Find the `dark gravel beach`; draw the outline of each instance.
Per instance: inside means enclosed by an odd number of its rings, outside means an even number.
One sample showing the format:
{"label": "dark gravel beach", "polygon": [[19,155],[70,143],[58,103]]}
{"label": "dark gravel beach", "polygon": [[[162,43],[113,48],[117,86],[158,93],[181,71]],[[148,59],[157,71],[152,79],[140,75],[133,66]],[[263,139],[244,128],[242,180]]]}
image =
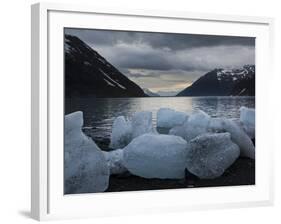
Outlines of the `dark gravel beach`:
{"label": "dark gravel beach", "polygon": [[143,178],[136,176],[127,174],[123,175],[112,175],[110,178],[110,182],[109,187],[106,192],[134,191],[143,190],[150,190],[173,189],[183,188],[206,187],[231,186],[248,185],[255,185],[255,161],[251,159],[241,157],[230,167],[229,167],[221,177],[215,179],[205,180],[201,180],[195,176],[191,174],[184,180],[172,180],[150,179]]}

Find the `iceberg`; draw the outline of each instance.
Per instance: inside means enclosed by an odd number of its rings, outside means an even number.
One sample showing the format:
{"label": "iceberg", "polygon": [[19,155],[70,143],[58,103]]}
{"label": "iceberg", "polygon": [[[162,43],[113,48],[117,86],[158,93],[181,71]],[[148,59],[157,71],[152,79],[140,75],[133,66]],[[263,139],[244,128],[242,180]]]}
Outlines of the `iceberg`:
{"label": "iceberg", "polygon": [[151,133],[158,134],[154,127],[153,128],[152,119],[152,112],[145,111],[141,111],[134,114],[131,120],[126,120],[124,116],[120,116],[115,119],[113,123],[111,136],[110,143],[109,147],[113,149],[118,149],[123,148],[128,145],[131,141],[133,139],[143,134],[147,133]]}
{"label": "iceberg", "polygon": [[255,137],[255,126],[248,125],[244,125],[240,120],[241,119],[229,119],[235,122],[236,124],[237,125],[247,134],[250,139],[254,139]]}
{"label": "iceberg", "polygon": [[123,150],[121,149],[117,149],[112,151],[107,152],[105,151],[103,152],[105,156],[107,163],[110,169],[110,174],[121,174],[126,172],[128,170],[124,167],[123,162]]}
{"label": "iceberg", "polygon": [[254,139],[255,139],[255,126],[251,126],[242,124],[243,125],[243,129],[249,137],[249,138]]}
{"label": "iceberg", "polygon": [[156,133],[156,131],[153,127],[152,120],[152,112],[146,111],[142,111],[134,114],[132,118],[132,139],[136,138],[137,137],[146,133]]}
{"label": "iceberg", "polygon": [[189,117],[188,122],[190,124],[194,125],[194,126],[196,125],[197,126],[206,128],[209,123],[210,119],[210,116],[208,114],[201,110],[197,110],[199,111],[195,112]]}
{"label": "iceberg", "polygon": [[255,109],[251,108],[249,108],[242,106],[240,109],[240,121],[244,124],[248,124],[254,126],[255,124]]}
{"label": "iceberg", "polygon": [[181,126],[176,126],[170,129],[169,131],[169,135],[173,135],[183,137],[181,138],[185,138],[185,132],[186,134],[185,129],[185,125],[179,125]]}
{"label": "iceberg", "polygon": [[131,122],[126,120],[124,116],[120,116],[116,118],[113,123],[111,136],[110,143],[110,148],[115,149],[122,148],[129,144],[130,140],[131,142],[132,134],[132,126]]}
{"label": "iceberg", "polygon": [[239,157],[240,152],[239,148],[236,144],[232,142],[229,133],[207,133],[199,136],[191,140],[187,148],[187,160],[186,166],[189,172],[197,176],[201,179],[211,179],[216,178],[222,175],[227,168]]}
{"label": "iceberg", "polygon": [[182,125],[188,117],[188,116],[186,113],[173,110],[174,109],[166,108],[160,108],[157,113],[157,127],[166,128],[172,128],[176,126]]}
{"label": "iceberg", "polygon": [[65,116],[65,138],[64,149],[65,155],[64,166],[65,192],[66,194],[75,193],[83,193],[102,192],[106,190],[108,186],[109,182],[109,168],[106,162],[105,156],[92,139],[88,138],[82,131],[83,119],[83,113],[80,111],[78,111]]}
{"label": "iceberg", "polygon": [[243,125],[243,127],[245,131],[251,139],[254,139],[255,137],[255,109],[251,108],[248,108],[243,106],[243,107],[240,108],[240,121]]}
{"label": "iceberg", "polygon": [[225,132],[225,126],[224,128],[225,119],[221,118],[211,118],[209,123],[208,126],[207,130],[210,132],[214,133],[218,133]]}
{"label": "iceberg", "polygon": [[141,177],[148,178],[173,179],[180,179],[184,177],[185,173],[186,156],[187,150],[186,151],[187,143],[185,140],[178,136],[158,134],[159,135],[151,134],[144,134],[132,140],[130,144],[124,148],[123,161],[124,165],[130,173]]}
{"label": "iceberg", "polygon": [[65,116],[64,130],[65,132],[65,149],[66,153],[74,153],[77,148],[81,145],[86,144],[90,142],[90,140],[81,130],[82,125],[83,127],[83,114],[80,110],[76,112],[72,113]]}
{"label": "iceberg", "polygon": [[252,141],[249,136],[248,136],[240,125],[234,120],[223,118],[212,118],[208,126],[208,131],[211,132],[219,132],[217,133],[224,132],[229,132],[231,136],[232,141],[238,145],[240,149],[241,153],[241,156],[249,157],[250,158],[255,159],[255,147]]}
{"label": "iceberg", "polygon": [[169,133],[169,134],[183,137],[186,141],[189,141],[199,135],[203,134],[207,132],[208,127],[211,117],[203,111],[201,110],[197,111],[199,112],[195,112],[189,116],[182,126],[178,126],[171,129]]}
{"label": "iceberg", "polygon": [[255,147],[251,139],[250,138],[241,127],[240,127],[232,120],[225,120],[224,127],[225,131],[229,132],[231,134],[231,138],[233,142],[237,144],[239,147],[241,152],[241,156],[247,157],[250,158],[255,159]]}

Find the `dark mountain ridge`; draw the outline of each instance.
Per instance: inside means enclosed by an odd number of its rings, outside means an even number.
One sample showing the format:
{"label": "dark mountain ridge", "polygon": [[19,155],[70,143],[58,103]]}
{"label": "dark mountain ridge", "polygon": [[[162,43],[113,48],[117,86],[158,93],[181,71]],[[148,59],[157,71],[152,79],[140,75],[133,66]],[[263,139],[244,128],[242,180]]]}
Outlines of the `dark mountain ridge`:
{"label": "dark mountain ridge", "polygon": [[246,65],[242,68],[238,69],[215,69],[209,72],[202,76],[197,80],[190,86],[181,91],[177,96],[255,96],[255,65]]}
{"label": "dark mountain ridge", "polygon": [[85,43],[75,36],[69,35],[65,35],[65,93],[66,97],[91,95],[97,97],[145,97],[146,95],[142,89],[139,86],[124,75],[97,52]]}

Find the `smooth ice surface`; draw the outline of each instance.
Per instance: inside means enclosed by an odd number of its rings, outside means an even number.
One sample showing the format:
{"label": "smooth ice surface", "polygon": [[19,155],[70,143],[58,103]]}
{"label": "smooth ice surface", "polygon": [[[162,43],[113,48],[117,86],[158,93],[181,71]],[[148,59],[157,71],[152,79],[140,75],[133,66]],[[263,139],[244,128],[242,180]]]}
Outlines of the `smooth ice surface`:
{"label": "smooth ice surface", "polygon": [[233,142],[237,144],[239,147],[241,152],[241,156],[249,157],[250,158],[255,159],[255,146],[254,146],[252,141],[250,138],[241,127],[238,126],[234,121],[230,120],[225,120],[224,127],[225,131],[229,132],[231,134],[231,138]]}
{"label": "smooth ice surface", "polygon": [[110,169],[110,173],[113,174],[121,174],[127,171],[123,164],[123,150],[121,149],[117,149],[112,151],[106,152],[104,150],[103,154],[104,153],[107,163]]}
{"label": "smooth ice surface", "polygon": [[255,109],[252,108],[242,107],[240,109],[240,121],[243,125],[243,127],[245,131],[249,136],[251,139],[255,138]]}
{"label": "smooth ice surface", "polygon": [[255,139],[255,126],[248,125],[242,124],[243,129],[249,137],[249,138],[254,139]]}
{"label": "smooth ice surface", "polygon": [[230,119],[232,120],[248,135],[250,139],[255,139],[255,126],[250,125],[246,125],[241,122],[240,119]]}
{"label": "smooth ice surface", "polygon": [[201,110],[197,111],[199,112],[195,112],[189,116],[189,117],[184,123],[182,126],[178,126],[171,129],[169,133],[169,134],[183,137],[186,141],[189,141],[199,135],[207,132],[207,129],[211,118],[210,117],[210,116],[203,111]]}
{"label": "smooth ice surface", "polygon": [[203,111],[199,110],[199,111],[193,114],[189,117],[188,122],[185,123],[185,133],[186,131],[185,138],[188,142],[189,141],[199,135],[207,132],[207,128],[210,120],[210,116]]}
{"label": "smooth ice surface", "polygon": [[65,192],[66,194],[75,193],[81,193],[102,192],[106,190],[108,186],[109,180],[109,168],[107,165],[105,157],[101,150],[98,147],[91,139],[84,135],[81,129],[83,124],[83,113],[79,111],[65,116],[65,140],[64,149],[65,155],[64,166]]}
{"label": "smooth ice surface", "polygon": [[241,152],[241,156],[249,157],[250,158],[255,159],[255,146],[254,146],[252,141],[248,135],[247,135],[242,126],[237,123],[237,121],[229,119],[221,118],[212,118],[208,126],[208,131],[213,132],[229,132],[231,136],[232,141],[235,143],[239,146]]}
{"label": "smooth ice surface", "polygon": [[72,132],[73,133],[79,133],[81,128],[83,125],[83,113],[82,111],[78,111],[67,115],[65,115],[65,125],[64,123],[65,132],[68,133]]}
{"label": "smooth ice surface", "polygon": [[214,133],[218,132],[218,133],[226,131],[224,129],[224,127],[225,119],[221,118],[211,118],[209,123],[208,126],[208,131],[210,132],[214,132]]}
{"label": "smooth ice surface", "polygon": [[132,118],[132,139],[137,137],[146,133],[154,133],[156,132],[153,127],[152,120],[152,112],[146,111],[142,111],[134,114]]}
{"label": "smooth ice surface", "polygon": [[239,148],[236,144],[232,142],[229,133],[208,133],[199,136],[190,141],[188,145],[187,154],[187,170],[202,179],[211,179],[216,178],[222,175],[227,168],[239,157],[240,152]]}
{"label": "smooth ice surface", "polygon": [[157,113],[157,127],[166,128],[172,128],[176,126],[182,125],[184,122],[188,117],[188,116],[186,113],[173,110],[174,109],[164,108],[160,108]]}
{"label": "smooth ice surface", "polygon": [[206,128],[209,122],[210,118],[210,116],[208,114],[201,110],[197,110],[199,111],[195,112],[189,117],[188,122],[190,124],[195,125]]}
{"label": "smooth ice surface", "polygon": [[153,126],[152,121],[152,112],[146,111],[142,111],[134,114],[131,120],[126,120],[124,116],[120,116],[115,119],[113,123],[111,137],[110,146],[108,147],[115,149],[122,148],[128,145],[131,141],[133,139],[143,134],[148,133],[152,133],[157,134],[157,132]]}
{"label": "smooth ice surface", "polygon": [[120,116],[116,118],[113,123],[111,136],[110,143],[110,148],[116,149],[125,147],[131,140],[132,136],[132,127],[131,122],[126,120],[124,116]]}
{"label": "smooth ice surface", "polygon": [[141,177],[148,178],[175,179],[180,179],[184,177],[185,171],[186,157],[187,149],[186,151],[187,143],[185,140],[178,136],[166,135],[145,134],[132,140],[132,141],[128,146],[124,148],[124,152],[123,161],[126,168],[133,174]]}
{"label": "smooth ice surface", "polygon": [[181,136],[179,137],[185,138],[185,132],[186,134],[185,129],[185,125],[180,125],[182,126],[176,126],[170,129],[169,131],[169,135],[170,135]]}
{"label": "smooth ice surface", "polygon": [[244,124],[255,125],[255,109],[252,108],[242,107],[240,109],[240,121]]}

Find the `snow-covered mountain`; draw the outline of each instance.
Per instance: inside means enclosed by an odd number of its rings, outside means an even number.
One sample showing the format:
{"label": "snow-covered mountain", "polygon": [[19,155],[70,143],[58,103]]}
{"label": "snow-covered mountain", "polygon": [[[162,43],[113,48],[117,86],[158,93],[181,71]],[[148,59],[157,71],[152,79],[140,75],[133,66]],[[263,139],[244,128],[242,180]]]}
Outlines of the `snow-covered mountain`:
{"label": "snow-covered mountain", "polygon": [[190,86],[178,93],[177,96],[231,96],[229,95],[235,96],[239,95],[246,96],[255,96],[255,65],[246,65],[242,68],[236,69],[215,69],[209,72],[201,77],[197,80]]}
{"label": "snow-covered mountain", "polygon": [[141,97],[146,96],[142,89],[135,83],[129,79],[118,70],[97,52],[81,40],[75,36],[69,35],[65,35],[65,92],[66,96],[81,95],[92,95],[98,97]]}
{"label": "snow-covered mountain", "polygon": [[177,95],[178,93],[178,91],[158,91],[157,94],[161,95],[159,96],[168,97],[172,97]]}
{"label": "snow-covered mountain", "polygon": [[152,97],[159,97],[160,95],[156,93],[153,92],[147,88],[143,88],[144,93],[149,96]]}

